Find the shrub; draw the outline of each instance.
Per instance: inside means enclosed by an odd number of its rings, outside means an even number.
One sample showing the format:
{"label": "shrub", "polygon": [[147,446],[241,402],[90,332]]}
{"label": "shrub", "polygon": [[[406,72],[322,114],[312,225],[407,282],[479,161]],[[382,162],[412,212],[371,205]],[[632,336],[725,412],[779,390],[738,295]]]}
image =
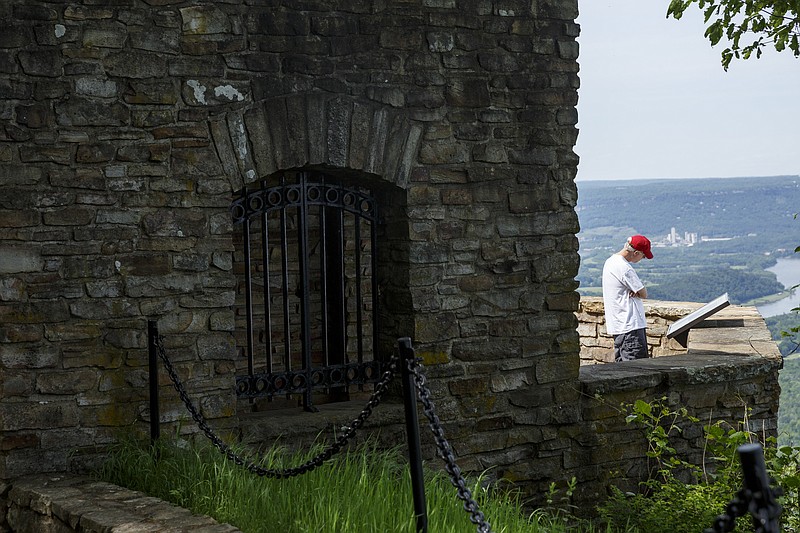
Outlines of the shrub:
{"label": "shrub", "polygon": [[[643,428],[648,442],[647,456],[654,461],[651,478],[643,484],[640,494],[626,494],[613,486],[610,498],[598,507],[601,516],[614,530],[663,531],[668,530],[675,533],[696,533],[712,526],[716,517],[725,512],[726,506],[742,487],[742,475],[737,453],[738,447],[745,443],[758,441],[757,435],[749,430],[746,419],[735,426],[719,421],[704,427],[706,449],[703,465],[692,464],[679,457],[669,439],[680,433],[684,422],[697,423],[698,419],[690,416],[684,408],[673,409],[662,399],[649,403],[640,401],[622,406],[628,414],[626,420]],[[779,500],[783,508],[781,520],[784,532],[800,532],[800,510],[798,506],[798,490],[800,486],[800,447],[778,446],[775,438],[764,439],[764,453],[768,474],[783,493]],[[752,532],[752,521],[748,516],[737,519],[736,532]],[[690,483],[682,481],[688,477]]]}

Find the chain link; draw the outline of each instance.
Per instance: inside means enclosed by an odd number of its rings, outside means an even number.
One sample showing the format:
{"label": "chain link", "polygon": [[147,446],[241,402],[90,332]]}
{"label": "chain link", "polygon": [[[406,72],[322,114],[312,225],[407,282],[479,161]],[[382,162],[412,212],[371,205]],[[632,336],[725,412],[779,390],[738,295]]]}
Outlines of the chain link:
{"label": "chain link", "polygon": [[749,492],[742,488],[727,506],[725,512],[717,517],[714,521],[713,526],[704,530],[704,533],[726,533],[734,531],[736,527],[736,518],[744,516],[747,512],[748,507],[747,502],[749,498]]}
{"label": "chain link", "polygon": [[420,368],[419,359],[409,359],[407,362],[409,370],[413,375],[419,398],[423,406],[423,410],[430,423],[429,425],[433,433],[436,443],[439,457],[444,461],[446,470],[450,476],[451,483],[456,487],[458,496],[464,503],[464,510],[470,514],[470,519],[477,527],[477,533],[492,533],[491,526],[486,520],[477,503],[473,498],[460,469],[457,464],[450,445],[444,435],[444,431],[439,418],[435,411],[435,407],[431,399],[431,393],[426,384],[426,379]]}
{"label": "chain link", "polygon": [[240,456],[234,451],[219,437],[211,429],[203,416],[193,404],[186,391],[164,349],[162,336],[157,336],[154,341],[159,355],[173,384],[185,406],[198,426],[217,449],[231,461],[253,473],[263,477],[280,479],[297,476],[311,471],[320,466],[342,450],[358,429],[362,427],[367,418],[371,415],[374,408],[379,405],[395,373],[398,360],[396,356],[389,361],[389,368],[375,385],[375,389],[361,413],[348,425],[343,427],[343,433],[328,447],[318,455],[301,465],[293,468],[281,469],[268,469]]}

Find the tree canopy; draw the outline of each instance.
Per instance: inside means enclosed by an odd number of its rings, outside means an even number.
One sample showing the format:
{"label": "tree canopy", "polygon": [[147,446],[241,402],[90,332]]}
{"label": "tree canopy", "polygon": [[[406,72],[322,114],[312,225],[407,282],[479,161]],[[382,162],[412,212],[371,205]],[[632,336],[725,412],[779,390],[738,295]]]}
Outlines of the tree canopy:
{"label": "tree canopy", "polygon": [[800,56],[800,0],[671,0],[666,16],[680,19],[686,10],[693,4],[703,11],[706,27],[705,35],[714,47],[725,37],[729,46],[722,51],[722,66],[726,71],[733,59],[749,59],[754,53],[756,58],[760,57],[765,47],[773,47],[778,51],[790,50],[796,57]]}

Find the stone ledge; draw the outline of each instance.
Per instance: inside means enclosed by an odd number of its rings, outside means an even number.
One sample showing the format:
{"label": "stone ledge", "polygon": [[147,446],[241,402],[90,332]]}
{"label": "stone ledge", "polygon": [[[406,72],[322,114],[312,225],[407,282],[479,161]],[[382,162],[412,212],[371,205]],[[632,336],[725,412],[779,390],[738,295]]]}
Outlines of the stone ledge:
{"label": "stone ledge", "polygon": [[65,474],[39,474],[21,478],[10,484],[8,493],[0,501],[7,504],[6,521],[14,533],[152,533],[180,533],[184,532],[203,533],[235,533],[241,530],[227,524],[221,524],[207,516],[193,514],[188,510],[142,493],[84,476]]}
{"label": "stone ledge", "polygon": [[782,367],[782,361],[778,359],[771,359],[756,355],[735,355],[715,353],[695,353],[685,355],[655,358],[619,363],[583,366],[580,370],[580,379],[584,392],[590,395],[615,391],[652,388],[662,385],[666,388],[680,384],[692,384],[715,383],[761,375],[771,369],[776,371]]}

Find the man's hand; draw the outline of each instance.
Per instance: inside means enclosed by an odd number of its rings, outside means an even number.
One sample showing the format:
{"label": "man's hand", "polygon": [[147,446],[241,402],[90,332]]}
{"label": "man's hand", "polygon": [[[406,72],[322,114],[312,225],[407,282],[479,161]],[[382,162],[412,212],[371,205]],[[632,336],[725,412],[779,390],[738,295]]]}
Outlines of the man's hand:
{"label": "man's hand", "polygon": [[643,288],[636,292],[632,291],[630,291],[629,296],[632,297],[637,297],[643,299],[647,298],[647,291],[645,287],[643,287]]}

